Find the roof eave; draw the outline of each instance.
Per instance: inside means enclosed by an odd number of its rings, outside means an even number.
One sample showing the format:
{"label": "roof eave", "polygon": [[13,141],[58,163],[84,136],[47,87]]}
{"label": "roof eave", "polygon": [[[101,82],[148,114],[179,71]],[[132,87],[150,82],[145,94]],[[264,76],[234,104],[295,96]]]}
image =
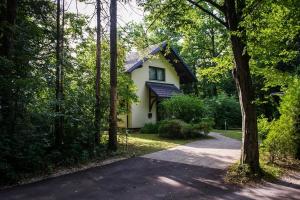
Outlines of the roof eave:
{"label": "roof eave", "polygon": [[[142,64],[145,62],[149,59],[149,56],[146,56],[142,59],[141,59],[135,64],[130,68],[127,70],[125,71],[129,73],[130,73],[136,69],[142,67]],[[167,43],[165,40],[161,45],[151,51],[148,55],[152,56],[153,55],[154,55],[162,50],[166,48],[167,44]]]}

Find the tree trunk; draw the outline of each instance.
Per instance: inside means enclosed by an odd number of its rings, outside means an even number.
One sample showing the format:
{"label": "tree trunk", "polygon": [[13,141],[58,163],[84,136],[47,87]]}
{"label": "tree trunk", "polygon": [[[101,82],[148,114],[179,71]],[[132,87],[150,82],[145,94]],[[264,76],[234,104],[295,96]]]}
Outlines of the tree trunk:
{"label": "tree trunk", "polygon": [[110,7],[110,105],[109,126],[109,133],[108,150],[111,151],[116,151],[117,149],[117,1],[115,0],[111,0]]}
{"label": "tree trunk", "polygon": [[63,143],[63,125],[64,117],[62,111],[63,90],[62,83],[62,40],[61,35],[62,37],[61,30],[60,20],[61,10],[61,5],[60,0],[57,0],[57,17],[56,21],[57,25],[56,30],[57,28],[56,39],[57,40],[56,47],[56,86],[55,91],[56,89],[56,97],[55,114],[56,112],[55,121],[55,128],[54,132],[55,138],[55,145],[60,147]]}
{"label": "tree trunk", "polygon": [[0,96],[1,111],[0,118],[1,127],[4,126],[3,132],[5,132],[11,135],[15,134],[15,128],[16,116],[22,114],[17,111],[18,99],[16,92],[18,89],[13,79],[17,76],[14,67],[14,39],[16,19],[17,9],[17,0],[8,0],[6,1],[1,1],[0,14],[0,23],[3,25],[1,29],[0,36],[0,56],[2,57],[1,62],[5,63],[5,60],[9,61],[6,66],[1,66],[0,73],[4,82],[7,82],[7,86],[0,87],[1,91]]}
{"label": "tree trunk", "polygon": [[101,70],[101,15],[101,7],[100,0],[97,0],[97,31],[96,58],[96,71],[95,90],[95,95],[96,99],[95,106],[95,120],[94,124],[95,128],[95,132],[94,139],[95,145],[98,145],[100,141],[101,135],[100,136],[101,121],[101,117],[100,98],[100,90]]}
{"label": "tree trunk", "polygon": [[5,4],[5,2],[1,3],[1,22],[5,23],[6,22],[7,23],[4,31],[3,32],[1,44],[0,49],[0,56],[11,57],[13,53],[12,54],[13,48],[13,36],[14,38],[13,26],[15,25],[16,17],[17,1],[15,0],[7,0]]}
{"label": "tree trunk", "polygon": [[240,25],[242,18],[242,11],[244,8],[245,2],[240,0],[237,4],[234,0],[225,0],[225,10],[226,20],[228,25],[228,29],[233,32],[237,32],[238,31],[240,35],[238,37],[235,33],[231,33],[230,39],[231,39],[232,48],[235,62],[235,67],[233,70],[233,76],[236,83],[237,90],[238,92],[242,115],[242,127],[243,137],[241,153],[241,164],[248,164],[253,173],[260,172],[259,163],[258,138],[256,111],[254,101],[255,99],[250,72],[249,63],[250,57],[248,54],[245,41],[246,37],[246,31]]}
{"label": "tree trunk", "polygon": [[[215,41],[215,32],[213,28],[211,28],[210,31],[212,49],[211,50],[211,54],[212,58],[216,58],[217,56]],[[215,96],[219,95],[217,93],[217,88],[215,83],[213,83],[212,88],[212,94],[210,95]],[[216,64],[217,63],[213,62],[213,66],[216,66]]]}

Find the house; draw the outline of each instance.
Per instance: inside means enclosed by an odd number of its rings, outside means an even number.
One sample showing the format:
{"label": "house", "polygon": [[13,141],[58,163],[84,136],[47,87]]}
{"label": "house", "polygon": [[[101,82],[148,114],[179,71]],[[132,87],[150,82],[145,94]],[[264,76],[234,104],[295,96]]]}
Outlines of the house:
{"label": "house", "polygon": [[181,92],[180,85],[196,81],[196,77],[195,76],[187,65],[175,50],[173,47],[167,48],[168,44],[164,42],[160,44],[151,46],[146,50],[145,56],[141,56],[141,53],[134,52],[128,55],[125,64],[125,69],[133,81],[137,89],[136,93],[139,98],[139,102],[129,105],[130,112],[122,118],[123,123],[119,124],[120,127],[131,128],[139,128],[143,127],[145,123],[156,123],[160,118],[158,107],[159,102],[165,98],[169,98],[173,95]]}

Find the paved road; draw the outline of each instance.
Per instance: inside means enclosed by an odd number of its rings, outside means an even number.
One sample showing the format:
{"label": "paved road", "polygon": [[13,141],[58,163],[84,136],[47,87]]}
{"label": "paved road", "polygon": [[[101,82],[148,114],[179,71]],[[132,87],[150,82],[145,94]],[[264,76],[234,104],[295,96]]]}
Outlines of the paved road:
{"label": "paved road", "polygon": [[210,133],[210,136],[214,137],[214,139],[202,140],[197,141],[184,145],[179,146],[166,150],[157,152],[143,156],[143,157],[148,158],[160,160],[193,165],[219,169],[225,169],[231,164],[235,162],[239,159],[240,155],[241,142],[221,135],[217,133]]}
{"label": "paved road", "polygon": [[300,199],[300,185],[290,183],[283,181],[275,183],[267,183],[262,186],[247,188],[242,188],[235,186],[225,184],[222,180],[226,166],[238,159],[240,142],[213,133],[214,139],[194,142],[183,146],[179,146],[168,150],[146,155],[142,157],[138,157],[117,162],[104,166],[90,169],[76,173],[46,180],[5,190],[0,192],[0,200],[27,200],[32,199],[51,200],[55,199],[70,200],[82,200],[86,199],[97,200],[101,199],[106,200],[143,200],[162,199],[167,200],[176,199],[180,200],[189,199],[226,199],[230,200],[237,199],[243,199],[247,200],[252,199]]}

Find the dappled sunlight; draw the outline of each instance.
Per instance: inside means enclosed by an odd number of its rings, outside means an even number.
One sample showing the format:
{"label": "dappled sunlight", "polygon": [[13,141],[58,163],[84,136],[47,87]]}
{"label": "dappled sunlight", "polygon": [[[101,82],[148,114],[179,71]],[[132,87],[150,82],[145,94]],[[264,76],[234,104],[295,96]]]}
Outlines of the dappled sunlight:
{"label": "dappled sunlight", "polygon": [[223,169],[227,168],[229,165],[235,162],[239,159],[240,155],[240,142],[233,140],[228,140],[223,137],[220,138],[218,135],[214,135],[216,139],[209,140],[197,141],[184,145],[178,146],[167,150],[146,155],[144,157],[160,160],[175,162],[193,165],[211,167],[209,168]]}
{"label": "dappled sunlight", "polygon": [[183,186],[182,184],[177,181],[171,179],[166,177],[160,176],[156,178],[158,179],[157,180],[162,183],[164,183],[170,185],[174,187],[178,187]]}
{"label": "dappled sunlight", "polygon": [[282,181],[280,181],[273,183],[267,182],[262,185],[244,188],[243,190],[234,193],[239,195],[246,196],[251,196],[255,198],[256,199],[263,199],[261,198],[267,199],[267,198],[279,200],[284,199],[288,196],[289,196],[289,200],[299,200],[300,192],[300,185],[294,184],[290,184],[282,183]]}
{"label": "dappled sunlight", "polygon": [[228,187],[221,183],[222,178],[221,180],[216,180],[203,177],[196,177],[198,178],[194,178],[194,180],[198,181],[211,185],[215,187],[218,187],[225,190],[229,189],[228,188]]}

